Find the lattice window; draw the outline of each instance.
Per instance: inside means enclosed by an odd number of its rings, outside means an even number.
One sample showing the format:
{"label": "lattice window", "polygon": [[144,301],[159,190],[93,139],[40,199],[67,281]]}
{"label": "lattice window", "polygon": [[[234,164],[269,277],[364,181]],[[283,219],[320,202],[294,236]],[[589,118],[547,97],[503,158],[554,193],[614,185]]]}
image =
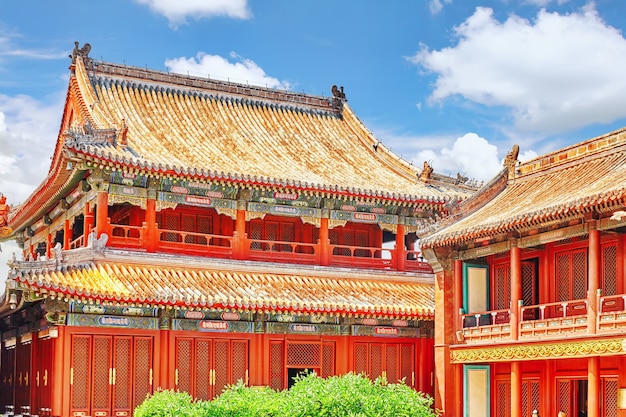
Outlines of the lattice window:
{"label": "lattice window", "polygon": [[557,301],[566,301],[570,299],[570,262],[571,257],[569,253],[562,253],[556,255],[556,287],[558,292],[557,295]]}
{"label": "lattice window", "polygon": [[232,343],[232,356],[231,360],[232,364],[232,372],[230,380],[231,383],[236,383],[240,380],[247,384],[248,358],[248,342],[244,340],[233,340]]}
{"label": "lattice window", "polygon": [[196,358],[195,363],[195,369],[196,373],[195,378],[195,398],[202,400],[207,400],[211,399],[210,386],[211,352],[211,340],[196,340],[196,349],[195,354]]}
{"label": "lattice window", "polygon": [[354,367],[355,373],[359,374],[364,373],[368,373],[368,344],[364,343],[355,343],[354,348]]}
{"label": "lattice window", "polygon": [[498,380],[496,383],[496,411],[495,409],[496,417],[511,417],[511,386],[510,381],[506,380]]}
{"label": "lattice window", "polygon": [[320,372],[320,376],[324,378],[335,375],[335,344],[332,342],[325,342],[322,347],[322,360]]}
{"label": "lattice window", "polygon": [[522,297],[524,305],[528,306],[537,304],[537,300],[535,296],[535,266],[534,262],[522,262],[521,268],[522,290]]}
{"label": "lattice window", "polygon": [[[196,219],[195,215],[183,214],[181,224],[181,230],[188,232],[196,232]],[[196,237],[192,235],[187,235],[189,236],[185,236],[184,243],[196,243]]]}
{"label": "lattice window", "polygon": [[601,408],[605,411],[602,417],[618,417],[618,410],[617,406],[618,394],[618,380],[616,379],[603,378],[602,391],[602,401],[603,403]]}
{"label": "lattice window", "polygon": [[601,280],[602,290],[602,295],[609,296],[617,294],[617,244],[613,244],[608,246],[604,246],[602,252],[602,270],[601,272],[602,276]]}
{"label": "lattice window", "polygon": [[370,346],[370,378],[374,379],[382,375],[383,369],[383,350],[381,344],[376,344],[372,343]]}
{"label": "lattice window", "polygon": [[227,385],[231,383],[229,380],[229,363],[230,351],[229,353],[230,345],[229,341],[216,340],[214,344],[214,355],[215,353],[214,362],[214,396],[219,396]]}
{"label": "lattice window", "polygon": [[321,364],[321,345],[318,343],[287,343],[287,367],[310,368],[319,368]]}
{"label": "lattice window", "polygon": [[539,380],[524,380],[521,387],[522,391],[522,416],[530,416],[535,409],[539,410]]}
{"label": "lattice window", "polygon": [[587,262],[587,255],[586,251],[577,251],[573,253],[573,283],[573,287],[572,299],[582,299],[586,298],[587,294],[588,281],[587,280],[588,271]]}
{"label": "lattice window", "polygon": [[283,349],[284,343],[281,341],[272,341],[270,347],[270,387],[275,390],[281,390],[285,388],[284,379],[284,372]]}
{"label": "lattice window", "polygon": [[177,339],[177,345],[176,357],[177,363],[176,369],[177,385],[177,389],[180,391],[191,393],[191,380],[190,378],[192,366],[191,362],[192,360],[192,340],[188,339]]}
{"label": "lattice window", "polygon": [[[163,224],[162,228],[169,230],[179,230],[179,226],[180,220],[178,214],[169,213],[171,214],[166,214],[162,215],[164,224]],[[162,233],[161,240],[171,242],[178,242],[181,240],[179,233]]]}
{"label": "lattice window", "polygon": [[[263,224],[259,220],[255,220],[250,222],[250,229],[249,234],[250,234],[249,238],[253,240],[263,240]],[[262,250],[266,246],[259,242],[251,242],[251,246],[250,246],[252,250]]]}
{"label": "lattice window", "polygon": [[152,338],[144,337],[139,338],[135,338],[134,362],[135,376],[134,389],[133,391],[135,396],[134,401],[134,406],[138,405],[144,401],[148,395],[152,394],[152,382],[150,379],[150,372],[152,368]]}
{"label": "lattice window", "polygon": [[387,379],[390,383],[394,383],[398,382],[399,378],[398,365],[398,345],[394,344],[386,345],[386,375]]}
{"label": "lattice window", "polygon": [[112,342],[110,337],[94,337],[94,347],[93,380],[97,387],[92,393],[93,397],[92,407],[95,409],[109,409],[110,405],[110,387],[109,383],[111,375],[111,346]]}
{"label": "lattice window", "polygon": [[415,385],[414,376],[414,345],[408,344],[402,344],[401,349],[400,378],[404,380],[406,385],[413,387]]}
{"label": "lattice window", "polygon": [[[89,370],[90,362],[90,337],[86,336],[74,336],[72,340],[72,399],[71,403],[73,409],[87,409],[89,406],[89,399],[88,392],[90,384],[90,374]],[[2,356],[5,357],[4,352]],[[106,382],[108,383],[108,378]]]}
{"label": "lattice window", "polygon": [[557,406],[558,410],[564,411],[568,416],[571,415],[570,406],[571,400],[570,396],[571,388],[571,381],[567,380],[559,379],[557,384],[558,388],[557,395]]}
{"label": "lattice window", "polygon": [[132,405],[130,400],[131,382],[131,366],[130,362],[131,354],[131,338],[117,338],[115,341],[115,350],[114,354],[115,361],[114,365],[115,373],[115,382],[114,389],[115,395],[114,408],[132,409]]}
{"label": "lattice window", "polygon": [[494,288],[495,302],[494,306],[496,310],[507,309],[510,305],[510,293],[511,295],[510,287],[511,283],[510,264],[503,264],[494,266],[494,279],[495,283]]}

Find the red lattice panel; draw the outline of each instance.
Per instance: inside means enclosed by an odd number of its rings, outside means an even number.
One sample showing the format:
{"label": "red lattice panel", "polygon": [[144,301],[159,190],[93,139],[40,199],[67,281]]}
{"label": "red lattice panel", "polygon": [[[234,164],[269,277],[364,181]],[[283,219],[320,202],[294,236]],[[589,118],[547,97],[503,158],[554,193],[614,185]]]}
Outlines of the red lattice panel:
{"label": "red lattice panel", "polygon": [[110,387],[109,383],[111,374],[111,337],[100,337],[94,336],[94,347],[93,380],[96,385],[93,390],[92,408],[97,409],[110,409]]}
{"label": "red lattice panel", "polygon": [[229,380],[229,376],[230,352],[229,353],[230,345],[229,341],[220,340],[216,340],[214,344],[214,391],[213,396],[219,396],[227,385],[233,382]]}
{"label": "red lattice panel", "polygon": [[284,389],[284,376],[283,347],[284,343],[281,341],[272,341],[270,347],[270,387],[275,390],[280,390]]}
{"label": "red lattice panel", "polygon": [[560,379],[562,380],[558,380],[558,384],[557,401],[558,410],[564,411],[568,416],[571,415],[570,408],[570,402],[571,382],[568,380],[564,380]]}
{"label": "red lattice panel", "polygon": [[320,376],[324,378],[335,375],[335,344],[332,342],[325,342],[322,347],[322,360],[320,372]]}
{"label": "red lattice panel", "polygon": [[195,398],[202,400],[208,400],[211,398],[210,387],[211,341],[209,340],[196,340],[195,363]]}
{"label": "red lattice panel", "polygon": [[191,393],[191,381],[190,376],[192,367],[191,362],[192,340],[188,339],[177,339],[176,346],[176,357],[177,363],[176,367],[177,375],[177,389],[180,391]]}
{"label": "red lattice panel", "polygon": [[310,368],[319,368],[321,364],[321,345],[318,343],[287,343],[287,367]]}
{"label": "red lattice panel", "polygon": [[232,371],[230,380],[233,384],[238,382],[240,380],[247,384],[248,358],[248,342],[245,340],[233,340],[232,343]]}
{"label": "red lattice panel", "polygon": [[601,281],[602,289],[602,295],[606,296],[617,295],[617,245],[614,244],[609,246],[604,246],[602,254],[602,283]]}
{"label": "red lattice panel", "polygon": [[522,416],[531,415],[533,410],[539,410],[539,381],[535,380],[524,380],[522,383]]}
{"label": "red lattice panel", "polygon": [[376,344],[372,343],[370,346],[370,378],[375,379],[382,375],[383,369],[383,349],[381,344]]}
{"label": "red lattice panel", "polygon": [[569,252],[564,254],[557,254],[556,259],[556,282],[558,293],[558,301],[568,301],[570,296],[570,256]]}
{"label": "red lattice panel", "polygon": [[522,265],[521,275],[522,285],[522,298],[525,306],[535,305],[536,301],[534,296],[535,280],[535,267],[533,263],[525,262]]}
{"label": "red lattice panel", "polygon": [[398,345],[392,344],[394,345],[386,345],[386,376],[388,381],[392,383],[396,383],[399,379],[398,364],[398,349],[399,349]]}
{"label": "red lattice panel", "polygon": [[131,367],[130,363],[131,353],[131,338],[117,338],[115,341],[115,359],[114,366],[115,370],[114,403],[114,408],[128,409],[132,408],[132,404],[130,402],[131,378]]}
{"label": "red lattice panel", "polygon": [[400,378],[404,380],[406,385],[414,387],[414,374],[415,370],[414,361],[414,345],[406,344],[401,344],[401,349]]}
{"label": "red lattice panel", "polygon": [[495,274],[495,309],[499,310],[509,308],[510,302],[510,264],[505,264],[503,265],[497,265],[494,272]]}
{"label": "red lattice panel", "polygon": [[355,373],[359,374],[363,373],[368,374],[368,345],[365,343],[355,343],[354,348],[354,367]]}
{"label": "red lattice panel", "polygon": [[587,254],[585,249],[584,251],[580,251],[574,252],[573,257],[573,290],[572,299],[582,299],[586,298],[587,294],[587,276],[588,272],[587,261]]}
{"label": "red lattice panel", "polygon": [[[72,341],[72,367],[73,371],[72,390],[72,408],[78,410],[89,408],[89,396],[88,392],[90,384],[90,374],[89,370],[90,360],[90,336],[73,336]],[[108,384],[108,377],[105,382]]]}
{"label": "red lattice panel", "polygon": [[152,382],[150,379],[150,372],[152,369],[152,338],[146,337],[142,337],[140,338],[135,338],[134,361],[134,371],[135,377],[134,390],[133,390],[135,397],[133,407],[134,408],[143,402],[148,395],[152,394]]}
{"label": "red lattice panel", "polygon": [[511,394],[510,381],[500,380],[496,382],[496,417],[511,417]]}
{"label": "red lattice panel", "polygon": [[[165,216],[164,228],[170,230],[179,230],[179,216],[176,214],[170,214]],[[175,242],[180,240],[180,235],[176,233],[164,233],[164,238],[163,240],[171,242]]]}
{"label": "red lattice panel", "polygon": [[618,383],[617,379],[610,379],[606,378],[608,379],[603,379],[603,402],[602,407],[604,411],[603,417],[618,417],[618,410],[617,406],[618,394]]}
{"label": "red lattice panel", "polygon": [[[262,240],[263,236],[262,234],[263,226],[261,222],[257,220],[250,222],[250,230],[249,234],[250,234],[249,238],[253,240]],[[256,250],[262,250],[261,242],[251,242],[251,249]]]}

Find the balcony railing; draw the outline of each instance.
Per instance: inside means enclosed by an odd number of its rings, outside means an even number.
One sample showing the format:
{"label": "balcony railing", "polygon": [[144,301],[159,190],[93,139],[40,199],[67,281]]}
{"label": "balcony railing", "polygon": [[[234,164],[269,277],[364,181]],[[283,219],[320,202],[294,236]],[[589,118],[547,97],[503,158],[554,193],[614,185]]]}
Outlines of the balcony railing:
{"label": "balcony railing", "polygon": [[306,264],[314,264],[319,263],[319,255],[318,244],[304,243],[284,241],[279,241],[255,239],[249,239],[249,258],[252,260],[257,260],[277,262],[294,262]]}
{"label": "balcony railing", "polygon": [[220,235],[214,234],[208,234],[167,229],[156,229],[158,249],[162,250],[188,254],[219,257],[230,257],[232,254],[233,240],[233,236]]}
{"label": "balcony railing", "polygon": [[[596,326],[595,331],[604,335],[622,333],[626,330],[626,294],[603,296],[597,296],[597,309],[595,313],[589,310],[587,299],[581,299],[519,307],[519,317],[518,330],[519,340],[528,340],[536,338],[561,338],[573,335],[583,335],[588,334],[589,330],[590,315],[594,314]],[[506,341],[511,339],[510,310],[506,309],[467,313],[459,312],[459,318],[457,336],[457,343],[483,343],[496,340]]]}

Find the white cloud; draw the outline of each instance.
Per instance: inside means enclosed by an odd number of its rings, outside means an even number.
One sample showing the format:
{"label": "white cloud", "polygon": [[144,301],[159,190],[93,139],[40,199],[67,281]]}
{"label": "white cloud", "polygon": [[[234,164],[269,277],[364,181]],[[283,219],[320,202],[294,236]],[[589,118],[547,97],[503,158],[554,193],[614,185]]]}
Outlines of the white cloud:
{"label": "white cloud", "polygon": [[490,106],[502,106],[510,109],[510,115],[518,128],[528,131],[555,133],[569,131],[594,123],[609,123],[626,116],[626,79],[623,75],[626,71],[626,40],[618,30],[604,23],[591,4],[579,12],[563,15],[540,10],[533,22],[514,15],[501,23],[494,18],[492,9],[479,7],[473,15],[455,29],[459,42],[454,46],[432,51],[423,45],[410,61],[437,75],[436,83],[429,99],[430,103],[439,103],[452,96],[462,96],[468,100]]}
{"label": "white cloud", "polygon": [[281,81],[273,77],[268,76],[262,68],[257,65],[254,61],[240,56],[233,52],[230,53],[231,62],[227,59],[217,55],[210,55],[200,51],[195,57],[189,58],[182,57],[166,60],[165,65],[169,70],[176,73],[215,78],[242,83],[247,83],[265,87],[289,90],[292,85],[286,81]]}
{"label": "white cloud", "polygon": [[[50,104],[44,103],[27,96],[8,96],[0,94],[0,190],[7,198],[7,203],[14,205],[23,202],[44,179],[49,171],[50,159],[54,149],[64,102],[63,97],[59,96],[57,101]],[[0,257],[0,288],[4,285],[8,269],[6,262],[15,251],[19,260],[21,252],[14,242],[3,242]]]}
{"label": "white cloud", "polygon": [[247,0],[177,0],[173,1],[169,0],[136,0],[138,3],[147,5],[155,12],[167,18],[172,26],[177,26],[181,24],[185,24],[188,18],[198,19],[215,17],[220,16],[239,19],[249,19],[252,15],[247,4]]}
{"label": "white cloud", "polygon": [[565,4],[566,3],[570,1],[568,0],[525,0],[524,3],[525,3],[541,7],[544,7],[553,2],[555,2],[559,5]]}
{"label": "white cloud", "polygon": [[[431,14],[435,15],[439,13],[442,10],[443,6],[442,0],[430,0],[429,5],[429,7]],[[449,4],[453,1],[451,0],[443,0],[444,3]]]}

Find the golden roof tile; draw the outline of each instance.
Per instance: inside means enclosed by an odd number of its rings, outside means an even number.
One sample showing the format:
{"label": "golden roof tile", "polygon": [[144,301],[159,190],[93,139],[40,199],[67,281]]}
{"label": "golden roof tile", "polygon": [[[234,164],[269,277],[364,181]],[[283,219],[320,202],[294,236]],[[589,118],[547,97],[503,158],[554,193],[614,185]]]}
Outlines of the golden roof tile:
{"label": "golden roof tile", "polygon": [[213,269],[200,269],[160,266],[125,265],[113,262],[103,262],[67,268],[63,271],[46,272],[40,269],[24,270],[15,279],[33,291],[45,293],[54,292],[71,298],[78,296],[99,302],[149,304],[159,307],[176,306],[195,306],[220,309],[239,308],[253,311],[278,310],[300,312],[334,314],[366,314],[379,316],[432,319],[434,314],[434,301],[433,286],[430,282],[388,279],[383,281],[381,275],[371,279],[361,278],[318,276],[290,273],[251,273]]}

